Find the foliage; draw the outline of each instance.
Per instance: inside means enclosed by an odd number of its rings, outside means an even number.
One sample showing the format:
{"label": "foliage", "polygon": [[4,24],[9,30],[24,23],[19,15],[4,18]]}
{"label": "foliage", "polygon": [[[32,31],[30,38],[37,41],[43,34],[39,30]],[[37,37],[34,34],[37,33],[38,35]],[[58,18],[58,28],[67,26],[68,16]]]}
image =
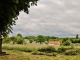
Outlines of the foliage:
{"label": "foliage", "polygon": [[37,52],[37,55],[44,55],[46,53],[42,52]]}
{"label": "foliage", "polygon": [[4,38],[3,43],[10,43],[11,42],[10,38]]}
{"label": "foliage", "polygon": [[28,15],[29,12],[28,7],[29,9],[31,5],[37,5],[37,1],[39,0],[0,0],[0,35],[9,34],[7,33],[12,32],[11,29],[12,31],[12,26],[15,25],[15,21],[19,18],[16,17],[18,16],[20,11],[23,11],[27,13]]}
{"label": "foliage", "polygon": [[48,44],[47,40],[46,42],[45,40],[45,44]]}
{"label": "foliage", "polygon": [[40,44],[43,42],[45,42],[45,37],[42,35],[38,35],[37,42],[40,42]]}
{"label": "foliage", "polygon": [[18,32],[17,37],[22,38],[22,35],[19,33]]}
{"label": "foliage", "polygon": [[22,38],[17,38],[17,44],[23,44],[24,43],[24,39]]}
{"label": "foliage", "polygon": [[71,39],[71,42],[74,43],[80,43],[80,39]]}
{"label": "foliage", "polygon": [[45,55],[49,56],[53,56],[53,54],[52,53],[48,53]]}
{"label": "foliage", "polygon": [[11,42],[12,40],[14,45],[17,41],[17,38],[15,36],[11,36],[13,37],[11,37],[10,36]]}
{"label": "foliage", "polygon": [[47,53],[52,52],[56,52],[56,49],[54,47],[50,46],[46,47],[38,49],[38,51],[43,52],[49,52]]}
{"label": "foliage", "polygon": [[70,42],[68,41],[66,41],[62,44],[65,46],[69,46],[70,44]]}
{"label": "foliage", "polygon": [[31,43],[35,40],[32,39],[30,39],[29,42]]}
{"label": "foliage", "polygon": [[76,39],[78,39],[78,33],[76,36]]}
{"label": "foliage", "polygon": [[63,38],[62,43],[63,43],[69,39],[67,38]]}
{"label": "foliage", "polygon": [[59,48],[58,48],[57,52],[60,53],[62,53],[66,51],[67,49],[68,48],[61,47]]}
{"label": "foliage", "polygon": [[58,53],[57,52],[53,52],[53,56],[57,56]]}
{"label": "foliage", "polygon": [[80,54],[80,49],[76,49],[76,53],[79,54]]}
{"label": "foliage", "polygon": [[52,36],[49,38],[53,39],[57,39],[57,37]]}
{"label": "foliage", "polygon": [[46,41],[49,41],[50,37],[51,36],[45,36]]}
{"label": "foliage", "polygon": [[25,48],[13,47],[4,46],[3,49],[6,50],[15,50],[25,52],[32,52],[33,50],[34,49],[26,48]]}
{"label": "foliage", "polygon": [[33,51],[32,54],[35,55],[36,55],[38,51]]}
{"label": "foliage", "polygon": [[72,50],[67,50],[65,51],[65,55],[76,55],[77,54],[75,50],[71,49]]}

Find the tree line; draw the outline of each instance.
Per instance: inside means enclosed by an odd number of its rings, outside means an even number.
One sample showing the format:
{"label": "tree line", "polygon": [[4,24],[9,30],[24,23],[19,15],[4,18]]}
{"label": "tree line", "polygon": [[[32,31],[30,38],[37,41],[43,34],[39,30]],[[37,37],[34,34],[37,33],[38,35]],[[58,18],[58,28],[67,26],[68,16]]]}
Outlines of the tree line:
{"label": "tree line", "polygon": [[23,37],[22,34],[19,33],[15,36],[13,36],[9,37],[8,35],[4,38],[3,43],[7,43],[18,44],[26,44],[28,40],[30,42],[28,43],[33,43],[33,42],[41,44],[46,43],[44,44],[48,44],[50,40],[51,41],[59,41],[61,45],[68,46],[72,44],[74,44],[78,43],[76,44],[80,43],[80,39],[78,35],[78,33],[75,38],[71,37],[67,37],[63,38],[52,36],[46,36],[42,35],[34,36],[27,36]]}

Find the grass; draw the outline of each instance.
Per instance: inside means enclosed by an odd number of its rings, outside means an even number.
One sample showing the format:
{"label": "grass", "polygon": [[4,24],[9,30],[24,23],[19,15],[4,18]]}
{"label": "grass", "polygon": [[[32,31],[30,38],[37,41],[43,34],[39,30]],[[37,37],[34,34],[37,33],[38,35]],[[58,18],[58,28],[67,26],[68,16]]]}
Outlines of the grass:
{"label": "grass", "polygon": [[[0,56],[0,60],[80,60],[80,54],[74,56],[70,56],[58,54],[57,56],[53,56],[41,55],[33,55],[33,54],[28,52],[28,50],[34,51],[35,50],[39,48],[46,47],[49,45],[35,44],[30,44],[22,45],[14,44],[16,45],[8,44],[3,44],[3,51],[4,51],[8,54],[10,55],[6,55]],[[53,46],[57,49],[62,46]],[[67,48],[71,46],[66,46],[68,47],[64,46],[65,47]],[[76,49],[76,46],[75,47]]]}
{"label": "grass", "polygon": [[3,50],[5,51],[9,54],[11,55],[6,55],[0,56],[0,60],[80,60],[80,55],[72,56],[60,55],[55,56],[57,57],[53,56],[41,55],[33,55],[30,53],[22,52],[14,50]]}

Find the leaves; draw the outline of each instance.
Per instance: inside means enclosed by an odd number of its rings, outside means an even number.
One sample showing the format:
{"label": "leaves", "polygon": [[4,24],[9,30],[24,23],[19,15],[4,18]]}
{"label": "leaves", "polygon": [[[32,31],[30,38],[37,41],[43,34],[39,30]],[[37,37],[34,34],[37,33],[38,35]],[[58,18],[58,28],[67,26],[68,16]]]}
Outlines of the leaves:
{"label": "leaves", "polygon": [[6,34],[10,34],[8,33],[12,32],[12,26],[16,24],[15,23],[18,18],[17,16],[18,16],[20,11],[23,11],[28,14],[29,12],[28,8],[30,8],[30,3],[32,3],[36,5],[38,0],[1,0],[0,3],[0,34],[5,35]]}
{"label": "leaves", "polygon": [[12,0],[13,2],[17,4],[18,3],[20,2],[17,0]]}

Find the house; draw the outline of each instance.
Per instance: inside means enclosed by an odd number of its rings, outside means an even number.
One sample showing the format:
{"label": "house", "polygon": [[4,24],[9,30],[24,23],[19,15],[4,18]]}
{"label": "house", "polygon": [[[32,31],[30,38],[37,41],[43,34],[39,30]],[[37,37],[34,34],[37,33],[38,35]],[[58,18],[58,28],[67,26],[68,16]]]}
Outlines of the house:
{"label": "house", "polygon": [[58,41],[49,41],[49,45],[58,46],[60,46],[60,42]]}

